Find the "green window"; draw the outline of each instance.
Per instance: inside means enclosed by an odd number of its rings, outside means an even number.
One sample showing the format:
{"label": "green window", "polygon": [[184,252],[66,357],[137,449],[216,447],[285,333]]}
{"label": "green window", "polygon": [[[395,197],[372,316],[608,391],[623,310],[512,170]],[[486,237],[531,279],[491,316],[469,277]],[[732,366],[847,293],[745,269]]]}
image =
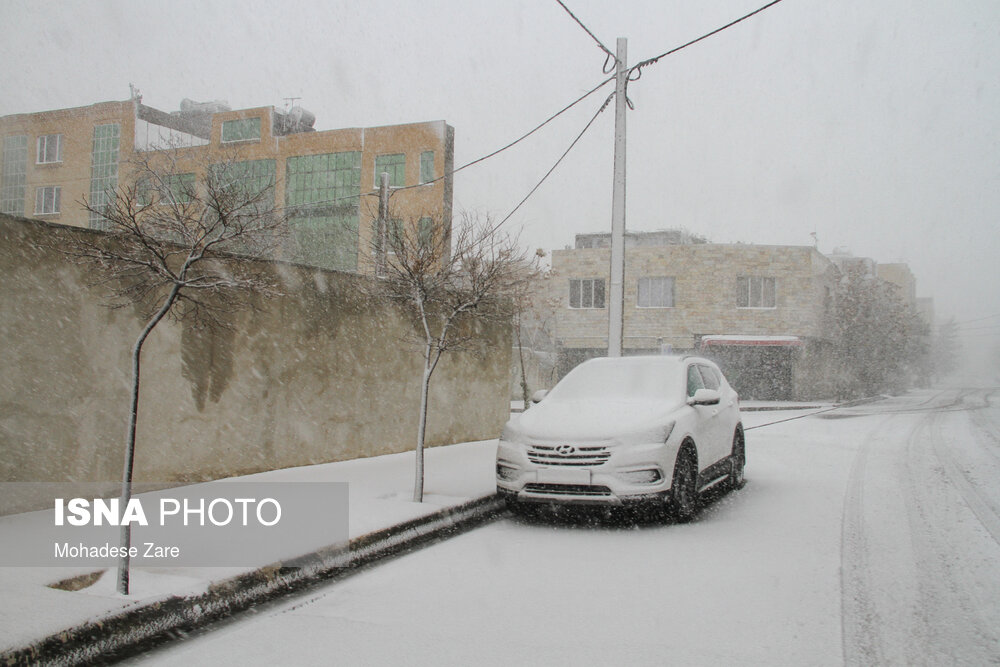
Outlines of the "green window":
{"label": "green window", "polygon": [[3,148],[2,181],[0,181],[0,213],[23,216],[25,211],[25,193],[28,152],[28,137],[23,135],[4,137]]}
{"label": "green window", "polygon": [[418,242],[423,246],[429,246],[433,241],[434,227],[432,218],[428,217],[421,217],[418,223]]}
{"label": "green window", "polygon": [[[114,191],[118,184],[118,168],[120,137],[120,124],[95,125],[93,136],[91,164],[91,182],[89,204],[99,211],[114,198]],[[102,216],[92,211],[89,215],[89,223],[91,228],[100,229],[107,229],[108,225]]]}
{"label": "green window", "polygon": [[434,151],[423,151],[420,156],[420,183],[423,184],[431,182],[435,180],[434,158]]}
{"label": "green window", "polygon": [[239,119],[222,122],[222,143],[238,142],[243,141],[258,141],[261,137],[261,117],[255,117],[253,118]]}
{"label": "green window", "polygon": [[137,192],[137,197],[139,204],[145,206],[156,203],[169,204],[185,204],[191,201],[195,186],[195,174],[191,173],[173,174],[165,176],[159,186],[155,185],[147,179],[140,183]]}
{"label": "green window", "polygon": [[285,195],[290,227],[290,254],[294,261],[336,270],[355,271],[357,266],[359,213],[360,209],[361,152],[342,152],[288,158],[286,162],[286,182]]}
{"label": "green window", "polygon": [[375,179],[374,181],[376,188],[381,184],[380,174],[384,172],[389,174],[389,187],[403,187],[405,184],[405,154],[390,154],[384,155],[376,156],[375,163]]}

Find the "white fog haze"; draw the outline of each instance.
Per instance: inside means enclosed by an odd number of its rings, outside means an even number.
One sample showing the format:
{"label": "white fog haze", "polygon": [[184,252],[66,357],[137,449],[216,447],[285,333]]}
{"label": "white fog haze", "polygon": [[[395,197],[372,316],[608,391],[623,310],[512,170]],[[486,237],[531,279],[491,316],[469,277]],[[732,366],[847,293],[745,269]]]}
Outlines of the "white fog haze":
{"label": "white fog haze", "polygon": [[[0,0],[0,651],[0,664],[261,665],[997,665],[1000,656],[1000,0],[85,0]],[[616,167],[616,113],[624,110],[626,177]],[[247,521],[247,504],[275,509],[273,520]],[[243,525],[212,517],[243,502]],[[144,508],[160,525],[122,516]]]}
{"label": "white fog haze", "polygon": [[[937,316],[962,322],[1000,312],[997,213],[1000,208],[1000,125],[1000,6],[986,0],[951,2],[785,0],[745,22],[651,65],[629,86],[627,228],[640,231],[683,226],[718,243],[814,245],[827,254],[839,247],[880,262],[907,262],[916,276],[918,296],[933,296]],[[261,2],[103,2],[79,4],[4,1],[1,5],[5,66],[1,115],[128,99],[130,82],[139,89],[147,106],[176,111],[182,99],[225,100],[234,108],[286,105],[286,97],[317,115],[316,129],[371,126],[441,118],[456,128],[455,165],[475,160],[518,137],[602,81],[603,51],[555,2],[468,3],[439,0],[382,3],[300,2],[291,7]],[[505,224],[522,229],[524,244],[549,249],[572,245],[574,234],[610,229],[613,108],[609,108],[532,198]],[[628,64],[662,54],[757,8],[763,3],[741,0],[603,3],[579,0],[570,9],[613,51],[616,37],[628,37]],[[509,151],[459,173],[455,183],[455,207],[506,215],[549,169],[612,91],[609,85]],[[997,329],[977,329],[962,336],[966,347],[995,346]]]}

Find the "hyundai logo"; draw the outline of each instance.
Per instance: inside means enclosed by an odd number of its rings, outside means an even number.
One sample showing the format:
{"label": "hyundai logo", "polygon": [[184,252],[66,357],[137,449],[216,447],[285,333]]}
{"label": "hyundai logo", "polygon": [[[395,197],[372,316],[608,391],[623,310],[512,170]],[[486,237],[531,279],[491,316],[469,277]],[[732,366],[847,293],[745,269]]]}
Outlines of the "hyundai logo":
{"label": "hyundai logo", "polygon": [[568,444],[557,446],[556,451],[560,456],[566,457],[570,456],[576,452],[576,448]]}

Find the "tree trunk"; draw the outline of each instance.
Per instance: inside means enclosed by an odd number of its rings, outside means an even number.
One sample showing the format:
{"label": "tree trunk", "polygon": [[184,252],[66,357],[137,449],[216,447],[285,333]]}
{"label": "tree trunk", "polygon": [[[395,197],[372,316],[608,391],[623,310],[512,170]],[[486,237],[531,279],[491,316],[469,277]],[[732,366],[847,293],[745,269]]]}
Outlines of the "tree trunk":
{"label": "tree trunk", "polygon": [[[149,334],[169,311],[176,299],[180,287],[175,284],[161,308],[148,322],[133,345],[132,358],[131,404],[128,424],[120,501],[120,510],[124,512],[131,497],[140,380],[140,360],[142,347]],[[130,563],[129,550],[131,543],[130,523],[124,523],[120,528],[120,537],[121,555],[119,561],[117,576],[117,592],[123,595],[129,595],[129,567]]]}
{"label": "tree trunk", "polygon": [[416,452],[415,481],[413,498],[414,502],[422,502],[423,498],[424,472],[424,447],[428,407],[429,383],[434,366],[431,362],[432,345],[428,342],[425,349],[425,363],[421,386],[420,409]]}

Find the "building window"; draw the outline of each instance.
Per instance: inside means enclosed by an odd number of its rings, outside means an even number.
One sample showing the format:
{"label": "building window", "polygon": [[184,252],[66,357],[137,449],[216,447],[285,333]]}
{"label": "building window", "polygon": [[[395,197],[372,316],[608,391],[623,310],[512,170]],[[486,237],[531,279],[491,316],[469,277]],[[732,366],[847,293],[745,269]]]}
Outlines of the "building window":
{"label": "building window", "polygon": [[52,215],[60,213],[61,186],[45,186],[36,188],[35,215]]}
{"label": "building window", "polygon": [[377,156],[375,160],[375,183],[376,187],[380,187],[381,180],[379,175],[384,172],[389,174],[389,187],[403,187],[405,184],[405,154],[390,154]]}
{"label": "building window", "polygon": [[423,151],[420,156],[420,183],[423,184],[429,183],[435,180],[434,157],[434,151]]}
{"label": "building window", "polygon": [[291,157],[286,160],[286,183],[285,194],[292,242],[294,246],[292,254],[294,261],[331,269],[353,271],[357,270],[359,210],[360,212],[361,152],[341,152],[325,154]]}
{"label": "building window", "polygon": [[579,309],[586,309],[590,308],[601,309],[605,308],[605,283],[604,279],[570,279],[570,297],[569,302],[570,308]]}
{"label": "building window", "polygon": [[423,247],[429,247],[433,241],[434,235],[434,227],[432,218],[428,217],[423,217],[419,219],[418,226],[418,243]]}
{"label": "building window", "polygon": [[254,118],[239,119],[222,122],[222,135],[221,139],[222,143],[228,143],[246,141],[259,141],[261,137],[261,117],[252,117]]}
{"label": "building window", "polygon": [[89,206],[99,212],[90,211],[89,222],[91,228],[100,229],[108,229],[107,221],[98,213],[114,198],[114,191],[118,183],[118,163],[120,136],[120,124],[107,124],[94,126],[91,166],[91,181]]}
{"label": "building window", "polygon": [[196,184],[195,173],[187,173],[183,174],[172,174],[164,176],[158,186],[147,179],[140,183],[137,192],[137,200],[140,205],[145,206],[156,203],[165,204],[186,204],[191,202]]}
{"label": "building window", "polygon": [[37,164],[57,163],[62,162],[62,134],[47,135],[39,136],[37,140]]}
{"label": "building window", "polygon": [[672,308],[674,304],[674,277],[644,277],[638,279],[637,302],[637,307],[644,308]]}
{"label": "building window", "polygon": [[776,308],[776,282],[774,277],[748,276],[739,276],[737,280],[737,306],[743,308]]}
{"label": "building window", "polygon": [[0,188],[0,212],[11,215],[23,216],[25,212],[25,199],[26,173],[28,153],[28,137],[24,135],[3,137],[3,161],[2,184]]}

